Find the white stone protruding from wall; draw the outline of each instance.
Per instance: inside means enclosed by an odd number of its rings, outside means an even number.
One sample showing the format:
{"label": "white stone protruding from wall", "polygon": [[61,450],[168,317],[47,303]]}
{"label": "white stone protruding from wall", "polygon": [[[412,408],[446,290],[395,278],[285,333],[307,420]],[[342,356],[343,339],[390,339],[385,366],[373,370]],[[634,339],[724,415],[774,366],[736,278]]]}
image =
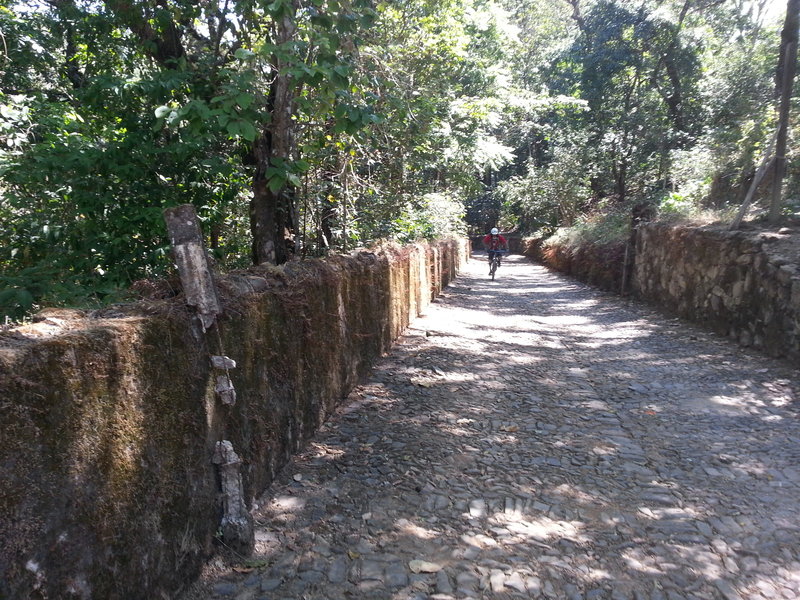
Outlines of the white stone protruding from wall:
{"label": "white stone protruding from wall", "polygon": [[227,440],[217,442],[213,462],[218,466],[221,482],[221,493],[223,505],[223,515],[220,525],[222,533],[222,541],[228,546],[241,553],[250,553],[254,544],[254,535],[253,520],[246,506],[240,470],[241,460],[234,450],[232,443]]}

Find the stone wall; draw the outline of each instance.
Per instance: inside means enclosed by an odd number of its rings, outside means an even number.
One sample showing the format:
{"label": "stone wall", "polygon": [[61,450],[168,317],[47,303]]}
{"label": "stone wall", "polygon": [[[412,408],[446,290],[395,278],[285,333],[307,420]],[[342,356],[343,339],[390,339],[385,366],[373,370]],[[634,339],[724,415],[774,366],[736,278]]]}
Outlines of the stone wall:
{"label": "stone wall", "polygon": [[[624,289],[634,295],[671,313],[702,324],[745,345],[758,348],[772,355],[800,360],[800,242],[789,239],[798,234],[748,231],[729,232],[719,228],[646,224],[638,228],[634,256],[629,257],[629,282]],[[576,250],[542,244],[542,239],[525,239],[522,253],[550,267],[607,290],[621,293],[624,270],[625,245],[580,248]]]}
{"label": "stone wall", "polygon": [[556,245],[544,245],[542,239],[536,238],[525,238],[520,245],[521,253],[556,270],[569,275],[581,281],[615,293],[621,293],[624,274],[625,249],[625,243],[618,243],[595,246],[585,246],[574,249]]}
{"label": "stone wall", "polygon": [[[220,484],[212,459],[217,442],[229,439],[242,461],[242,481],[248,503],[261,494],[293,453],[304,444],[390,344],[452,278],[468,258],[467,240],[450,240],[437,243],[385,248],[322,261],[310,260],[274,267],[254,268],[219,278],[220,295],[225,311],[219,323],[205,333],[170,285],[156,285],[150,299],[85,315],[77,311],[45,310],[36,322],[0,334],[0,417],[4,426],[0,452],[0,598],[150,599],[172,597],[196,576],[213,549],[221,514]],[[229,374],[238,395],[234,406],[220,404],[213,387],[220,372],[211,366],[211,355],[226,355],[237,362]]]}
{"label": "stone wall", "polygon": [[800,256],[787,245],[787,252],[775,251],[781,235],[743,231],[731,232],[709,228],[648,225],[639,228],[632,290],[638,297],[661,306],[682,317],[702,323],[719,333],[731,337],[743,345],[759,348],[774,356],[786,356],[800,360]]}

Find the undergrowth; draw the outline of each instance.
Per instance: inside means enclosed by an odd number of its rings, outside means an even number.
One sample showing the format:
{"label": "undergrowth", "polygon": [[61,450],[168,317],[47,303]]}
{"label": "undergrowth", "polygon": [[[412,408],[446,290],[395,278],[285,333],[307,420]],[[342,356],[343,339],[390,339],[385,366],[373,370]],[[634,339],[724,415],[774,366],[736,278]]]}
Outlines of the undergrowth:
{"label": "undergrowth", "polygon": [[[632,204],[614,204],[610,203],[600,203],[595,210],[579,217],[572,226],[558,228],[544,240],[544,246],[559,246],[568,250],[573,250],[585,246],[606,246],[626,243],[630,236],[632,223]],[[677,226],[681,225],[692,226],[717,225],[726,227],[735,219],[739,206],[729,206],[715,209],[699,207],[693,202],[685,199],[676,194],[668,194],[660,199],[652,210],[652,217],[649,222]],[[767,208],[754,204],[746,213],[744,221],[756,224],[764,222],[767,214]],[[786,218],[800,218],[800,205],[790,204],[784,211]]]}
{"label": "undergrowth", "polygon": [[612,245],[618,243],[623,243],[629,238],[631,218],[631,208],[626,205],[608,205],[599,205],[596,210],[578,218],[573,226],[559,228],[545,241],[545,245],[557,245],[569,249],[573,249],[587,245]]}

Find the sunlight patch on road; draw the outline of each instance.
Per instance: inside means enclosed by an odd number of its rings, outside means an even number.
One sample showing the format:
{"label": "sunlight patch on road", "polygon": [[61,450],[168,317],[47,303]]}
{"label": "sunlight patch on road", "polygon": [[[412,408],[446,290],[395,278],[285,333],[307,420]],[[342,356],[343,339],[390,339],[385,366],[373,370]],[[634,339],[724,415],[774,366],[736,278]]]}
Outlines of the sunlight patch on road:
{"label": "sunlight patch on road", "polygon": [[605,503],[596,494],[591,494],[571,484],[564,483],[557,486],[552,489],[552,493],[562,497],[570,498],[579,502],[585,505],[593,505],[600,506]]}
{"label": "sunlight patch on road", "polygon": [[334,460],[344,455],[346,453],[341,448],[335,447],[329,445],[316,442],[312,442],[309,446],[310,450],[315,458]]}
{"label": "sunlight patch on road", "polygon": [[504,435],[502,434],[497,434],[485,437],[480,440],[494,445],[507,444],[519,444],[519,440],[516,436],[509,434]]}
{"label": "sunlight patch on road", "polygon": [[782,421],[783,417],[779,415],[769,415],[762,417],[762,420],[766,422],[775,422]]}
{"label": "sunlight patch on road", "polygon": [[451,425],[443,424],[439,425],[439,429],[444,432],[454,437],[471,437],[474,435],[474,431]]}
{"label": "sunlight patch on road", "polygon": [[400,533],[421,539],[428,540],[437,538],[440,534],[434,530],[429,529],[418,525],[405,518],[400,518],[395,523],[395,527]]}
{"label": "sunlight patch on road", "polygon": [[745,402],[741,397],[731,396],[726,396],[718,395],[710,397],[710,401],[724,406],[730,406],[739,407]]}
{"label": "sunlight patch on road", "polygon": [[752,408],[745,398],[733,396],[721,395],[714,395],[714,396],[686,398],[683,403],[684,408],[694,412],[694,410],[705,413],[720,413],[734,416],[745,414],[750,414],[750,409]]}
{"label": "sunlight patch on road", "polygon": [[618,452],[616,447],[607,445],[597,445],[592,448],[591,452],[598,456],[603,456],[614,455]]}
{"label": "sunlight patch on road", "polygon": [[293,496],[276,496],[271,503],[271,507],[281,511],[292,512],[299,512],[304,508],[306,503],[305,499]]}
{"label": "sunlight patch on road", "polygon": [[588,333],[588,337],[606,340],[621,340],[626,342],[636,338],[641,337],[642,333],[641,329],[632,328],[628,328],[623,325],[619,325],[612,328],[600,329],[596,329]]}
{"label": "sunlight patch on road", "polygon": [[662,570],[657,566],[661,558],[647,554],[642,548],[629,548],[622,551],[622,557],[623,560],[631,570],[647,575],[655,576],[663,574]]}
{"label": "sunlight patch on road", "polygon": [[[550,326],[557,326],[588,325],[592,323],[592,318],[575,315],[556,315],[550,316],[542,315],[544,316],[529,317],[533,322]],[[520,317],[515,317],[512,321],[517,322]]]}
{"label": "sunlight patch on road", "polygon": [[696,510],[691,507],[681,508],[670,507],[666,508],[662,507],[639,507],[638,511],[640,515],[652,520],[687,520],[692,521],[697,520],[701,516]]}
{"label": "sunlight patch on road", "polygon": [[536,540],[542,542],[555,539],[567,539],[577,544],[588,542],[589,538],[582,534],[583,523],[579,522],[555,520],[545,516],[533,519],[529,517],[525,518],[512,513],[498,512],[490,516],[489,523],[497,527],[501,527],[513,535],[504,542],[507,543],[523,543],[529,540]]}
{"label": "sunlight patch on road", "polygon": [[[518,365],[534,365],[542,363],[547,361],[546,357],[538,356],[512,355],[507,360]],[[531,345],[530,343],[525,345]]]}
{"label": "sunlight patch on road", "polygon": [[700,547],[680,544],[671,544],[671,548],[674,554],[684,562],[692,565],[690,570],[694,572],[697,576],[703,577],[711,581],[717,580],[725,576],[726,570],[723,566],[721,558],[709,549]]}

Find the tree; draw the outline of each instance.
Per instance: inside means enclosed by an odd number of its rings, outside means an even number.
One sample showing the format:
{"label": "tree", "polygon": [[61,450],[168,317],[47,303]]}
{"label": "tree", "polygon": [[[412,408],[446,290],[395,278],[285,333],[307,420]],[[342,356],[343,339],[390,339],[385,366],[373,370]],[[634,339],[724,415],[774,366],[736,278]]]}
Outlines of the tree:
{"label": "tree", "polygon": [[313,169],[303,191],[302,214],[315,230],[309,237],[309,251],[324,252],[329,247],[363,244],[381,238],[410,239],[443,231],[445,221],[457,229],[464,198],[481,192],[486,172],[510,159],[510,149],[497,140],[497,123],[502,111],[501,95],[503,32],[498,24],[503,12],[492,2],[422,2],[410,0],[379,5],[377,23],[363,41],[351,79],[351,92],[336,113],[337,120],[304,129],[302,145],[312,153],[307,155]]}
{"label": "tree", "polygon": [[571,72],[569,93],[586,99],[590,110],[585,116],[593,133],[590,142],[597,146],[606,165],[599,178],[593,185],[599,195],[613,195],[622,203],[632,194],[642,196],[647,188],[664,177],[664,165],[670,150],[683,147],[702,129],[702,118],[697,110],[700,67],[696,50],[683,44],[680,35],[689,5],[685,2],[674,21],[649,13],[645,5],[634,11],[613,2],[600,1],[584,15],[576,14],[575,19],[582,23],[581,33],[571,51],[560,63]]}
{"label": "tree", "polygon": [[800,25],[800,0],[788,0],[785,20],[781,36],[781,45],[776,76],[776,95],[779,100],[777,136],[775,146],[775,172],[773,183],[772,201],[770,205],[769,218],[770,223],[777,223],[781,215],[782,201],[782,186],[786,170],[786,148],[788,131],[792,86],[796,70],[798,37],[798,29]]}

